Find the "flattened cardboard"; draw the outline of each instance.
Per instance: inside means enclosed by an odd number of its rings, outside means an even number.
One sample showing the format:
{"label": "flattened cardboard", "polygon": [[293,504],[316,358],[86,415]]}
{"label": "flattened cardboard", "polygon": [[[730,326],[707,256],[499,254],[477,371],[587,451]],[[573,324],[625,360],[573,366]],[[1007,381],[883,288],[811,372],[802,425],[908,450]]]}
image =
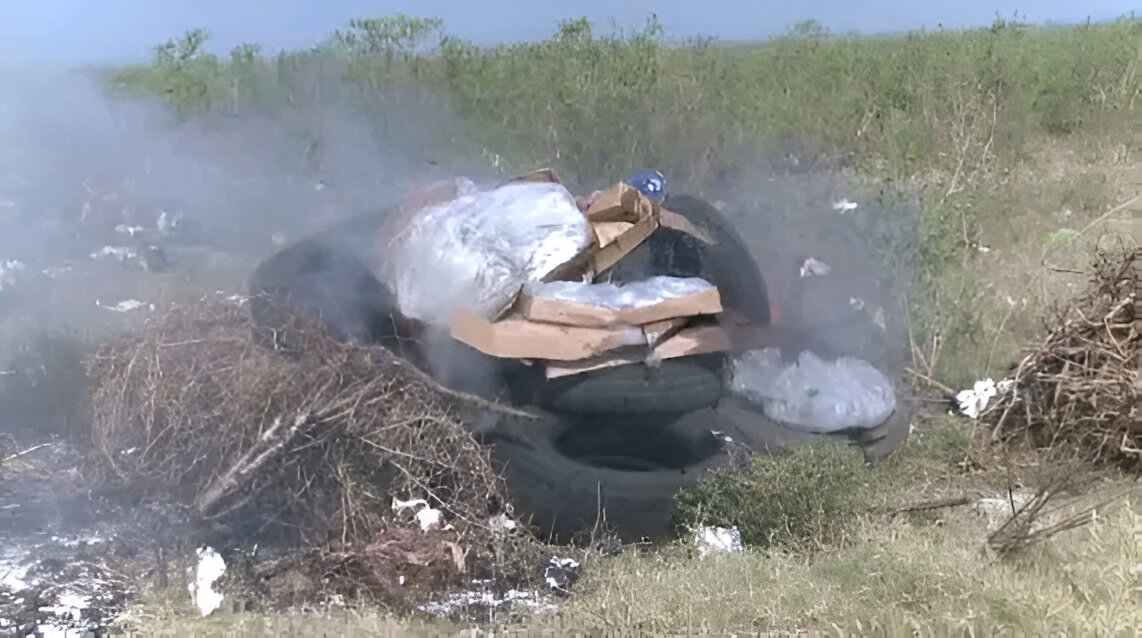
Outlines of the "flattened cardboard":
{"label": "flattened cardboard", "polygon": [[521,182],[538,182],[562,184],[562,183],[555,171],[551,168],[540,168],[507,180],[502,184]]}
{"label": "flattened cardboard", "polygon": [[494,323],[489,322],[465,309],[459,309],[453,314],[450,333],[453,338],[489,355],[502,358],[531,359],[542,359],[558,361],[575,361],[591,357],[622,347],[644,343],[646,338],[638,327],[624,326],[608,328],[590,328],[531,322],[514,313]]}
{"label": "flattened cardboard", "polygon": [[661,227],[673,229],[690,235],[709,245],[714,245],[718,242],[707,232],[691,222],[685,217],[679,214],[661,207],[659,210],[659,222]]}
{"label": "flattened cardboard", "polygon": [[644,219],[658,216],[658,207],[635,188],[625,183],[620,182],[602,193],[586,211],[587,218],[594,222],[622,221],[636,223]]}
{"label": "flattened cardboard", "polygon": [[649,356],[645,349],[625,349],[621,352],[609,353],[579,361],[549,363],[545,365],[545,375],[548,380],[596,370],[626,365],[643,365],[649,359],[665,360],[694,355],[731,351],[733,346],[729,334],[718,325],[703,325],[683,328],[677,334],[662,341]]}
{"label": "flattened cardboard", "polygon": [[533,296],[526,293],[520,295],[519,309],[522,317],[531,321],[586,327],[641,326],[676,318],[719,314],[722,310],[720,294],[715,287],[700,292],[665,300],[656,304],[640,307],[619,309]]}

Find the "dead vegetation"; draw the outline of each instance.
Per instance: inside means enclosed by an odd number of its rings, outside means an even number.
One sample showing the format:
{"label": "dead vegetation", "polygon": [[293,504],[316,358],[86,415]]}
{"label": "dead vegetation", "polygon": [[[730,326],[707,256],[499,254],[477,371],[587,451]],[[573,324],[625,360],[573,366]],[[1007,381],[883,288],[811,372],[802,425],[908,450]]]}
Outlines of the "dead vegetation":
{"label": "dead vegetation", "polygon": [[[93,382],[92,477],[146,495],[174,499],[193,509],[195,517],[248,539],[285,537],[308,548],[303,558],[276,566],[275,574],[290,573],[329,592],[406,602],[418,592],[437,591],[461,580],[505,574],[505,570],[521,569],[531,546],[522,536],[493,528],[491,518],[512,512],[488,449],[462,426],[464,402],[439,390],[429,379],[384,349],[339,343],[302,317],[290,328],[306,336],[304,346],[288,354],[264,349],[255,343],[245,300],[215,295],[156,314],[140,331],[100,346],[88,361]],[[415,515],[428,507],[440,513],[437,525]],[[425,501],[408,509],[397,507],[397,501]]]}
{"label": "dead vegetation", "polygon": [[1139,335],[1133,312],[1137,285],[1133,251],[1122,250],[1116,253],[1098,252],[1087,292],[1058,309],[1042,340],[1032,346],[1013,371],[1008,383],[1002,383],[995,401],[980,417],[989,428],[991,441],[1009,444],[1028,443],[1056,459],[1080,459],[1096,465],[1114,465],[1135,471],[1142,471],[1142,431],[1139,427],[1136,400]]}

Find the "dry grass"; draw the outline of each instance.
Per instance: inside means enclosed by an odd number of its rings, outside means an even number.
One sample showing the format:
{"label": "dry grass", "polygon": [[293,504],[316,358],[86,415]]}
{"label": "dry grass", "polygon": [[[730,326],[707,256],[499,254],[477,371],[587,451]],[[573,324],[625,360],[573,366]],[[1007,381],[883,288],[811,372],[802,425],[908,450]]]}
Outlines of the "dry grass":
{"label": "dry grass", "polygon": [[[509,575],[532,547],[519,537],[492,530],[489,517],[512,512],[489,452],[463,425],[463,406],[401,360],[382,349],[341,344],[301,317],[292,329],[307,336],[305,346],[290,356],[256,346],[245,303],[217,296],[157,313],[139,332],[101,346],[89,360],[89,374],[95,379],[92,477],[151,496],[174,499],[192,508],[194,518],[229,527],[233,536],[252,541],[282,532],[309,548],[295,561],[278,565],[263,580],[301,578],[330,593],[365,595],[402,606],[423,592],[439,590],[471,578]],[[442,528],[423,534],[408,512],[394,513],[393,499],[423,499],[442,512]],[[302,602],[310,592],[276,592],[285,604]]]}
{"label": "dry grass", "polygon": [[926,515],[866,516],[857,521],[852,542],[811,558],[799,553],[751,551],[701,559],[683,545],[648,554],[629,553],[593,567],[561,614],[563,626],[639,629],[657,633],[689,631],[723,633],[735,631],[853,628],[858,620],[868,627],[897,628],[886,636],[915,627],[972,627],[990,632],[1016,629],[1031,635],[1063,630],[1073,635],[1102,635],[1135,627],[1142,621],[1133,570],[1140,560],[1136,537],[1142,524],[1126,499],[1118,498],[1105,515],[1094,518],[1087,527],[1062,533],[1009,559],[1001,560],[986,550],[989,531],[984,518],[970,508],[947,509]]}

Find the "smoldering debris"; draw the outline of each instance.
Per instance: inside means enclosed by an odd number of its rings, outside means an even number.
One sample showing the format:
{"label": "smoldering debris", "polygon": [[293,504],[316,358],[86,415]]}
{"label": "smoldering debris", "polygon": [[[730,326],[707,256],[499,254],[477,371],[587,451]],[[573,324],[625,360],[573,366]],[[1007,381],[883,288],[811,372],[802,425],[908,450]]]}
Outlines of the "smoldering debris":
{"label": "smoldering debris", "polygon": [[[259,576],[268,582],[288,572],[302,574],[314,584],[309,596],[333,592],[352,597],[368,597],[400,608],[416,602],[418,595],[446,590],[476,575],[526,573],[536,546],[524,534],[489,523],[512,510],[490,454],[463,425],[464,401],[446,393],[405,362],[380,348],[347,344],[331,338],[310,318],[298,316],[296,330],[306,335],[305,347],[289,355],[259,347],[247,309],[220,294],[153,313],[138,332],[104,344],[89,359],[88,371],[94,383],[92,436],[95,453],[86,475],[105,487],[156,496],[169,494],[196,510],[198,516],[243,542],[285,543],[300,550]],[[413,507],[394,507],[394,502],[413,502]]]}

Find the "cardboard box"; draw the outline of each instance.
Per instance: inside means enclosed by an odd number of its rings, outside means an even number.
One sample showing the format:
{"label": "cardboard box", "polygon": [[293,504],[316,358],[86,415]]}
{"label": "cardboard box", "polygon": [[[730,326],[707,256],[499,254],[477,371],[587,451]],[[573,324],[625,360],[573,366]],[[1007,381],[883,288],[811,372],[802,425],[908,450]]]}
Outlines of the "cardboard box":
{"label": "cardboard box", "polygon": [[694,355],[732,351],[733,344],[729,334],[718,325],[687,326],[664,340],[649,352],[645,349],[627,348],[620,352],[612,352],[577,361],[559,361],[545,365],[545,375],[548,380],[603,369],[625,365],[646,365],[648,360],[665,360]]}
{"label": "cardboard box", "polygon": [[489,322],[465,309],[459,309],[452,317],[450,334],[453,338],[489,355],[502,358],[537,359],[560,361],[574,361],[584,359],[626,346],[637,346],[645,343],[645,336],[640,328],[635,326],[622,326],[603,328],[593,328],[540,323],[529,321],[514,313],[496,322]]}
{"label": "cardboard box", "polygon": [[561,180],[553,169],[549,168],[540,168],[510,179],[504,181],[502,184],[521,182],[546,182],[562,184]]}
{"label": "cardboard box", "polygon": [[598,247],[591,259],[591,274],[598,274],[608,269],[648,238],[659,226],[658,207],[635,188],[620,182],[606,191],[587,209],[586,216],[595,228]]}
{"label": "cardboard box", "polygon": [[716,315],[722,311],[720,293],[715,287],[692,294],[668,299],[652,305],[628,308],[612,308],[569,301],[532,296],[526,293],[520,295],[519,312],[523,318],[533,321],[585,327],[640,326],[677,318],[686,318],[701,315]]}

